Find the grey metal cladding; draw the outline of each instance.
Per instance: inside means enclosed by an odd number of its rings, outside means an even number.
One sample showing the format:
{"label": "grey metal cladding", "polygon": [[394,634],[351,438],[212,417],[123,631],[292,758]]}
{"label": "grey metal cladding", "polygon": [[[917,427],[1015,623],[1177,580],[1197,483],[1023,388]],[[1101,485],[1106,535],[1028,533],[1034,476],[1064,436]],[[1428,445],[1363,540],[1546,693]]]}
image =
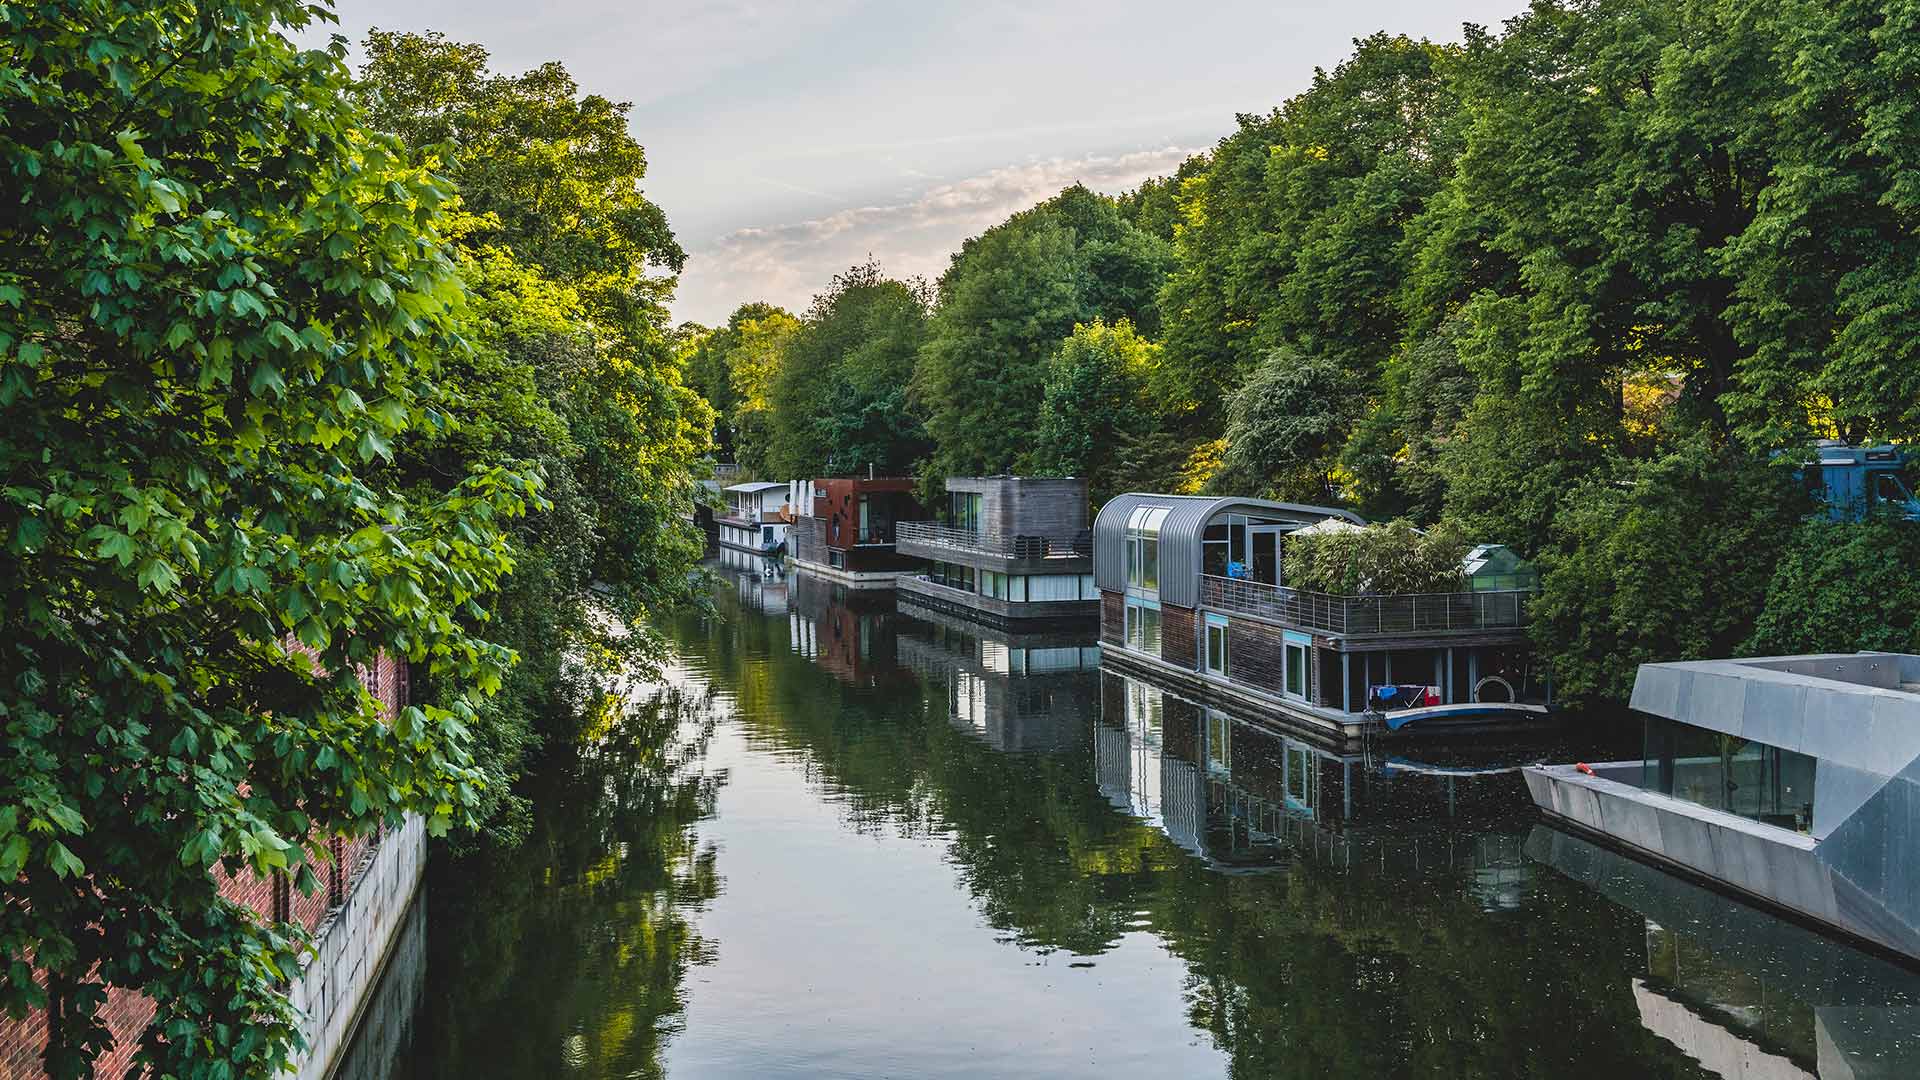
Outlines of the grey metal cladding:
{"label": "grey metal cladding", "polygon": [[1313,523],[1330,517],[1365,525],[1364,519],[1350,511],[1334,508],[1247,498],[1139,493],[1129,493],[1113,497],[1101,509],[1094,525],[1095,585],[1103,591],[1122,592],[1126,586],[1125,546],[1127,521],[1134,510],[1143,506],[1166,508],[1169,512],[1160,528],[1158,552],[1160,601],[1187,608],[1197,607],[1205,527],[1216,515],[1227,511]]}

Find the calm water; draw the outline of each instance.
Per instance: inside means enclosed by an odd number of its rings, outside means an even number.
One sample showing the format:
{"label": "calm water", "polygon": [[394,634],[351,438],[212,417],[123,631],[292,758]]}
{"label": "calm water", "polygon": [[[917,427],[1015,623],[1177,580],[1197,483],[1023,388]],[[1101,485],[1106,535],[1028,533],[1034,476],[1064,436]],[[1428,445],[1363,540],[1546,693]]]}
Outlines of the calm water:
{"label": "calm water", "polygon": [[1598,731],[1584,745],[1392,750],[1343,759],[1102,671],[1089,634],[1013,635],[896,612],[891,596],[847,596],[809,579],[770,584],[743,575],[713,617],[670,626],[677,655],[668,681],[609,700],[594,742],[541,777],[534,838],[513,862],[439,867],[346,1075],[444,1080],[496,1077],[1687,1077],[1914,1076],[1920,978],[1536,824],[1517,776],[1479,770],[1543,756],[1601,756],[1614,736]]}

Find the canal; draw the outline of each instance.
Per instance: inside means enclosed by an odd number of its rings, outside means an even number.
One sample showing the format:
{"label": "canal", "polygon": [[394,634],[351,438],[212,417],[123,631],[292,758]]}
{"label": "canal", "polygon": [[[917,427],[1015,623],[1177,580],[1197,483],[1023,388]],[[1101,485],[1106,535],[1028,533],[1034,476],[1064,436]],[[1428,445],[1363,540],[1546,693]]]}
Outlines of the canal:
{"label": "canal", "polygon": [[1633,733],[1594,719],[1571,744],[1377,749],[1343,757],[1102,671],[1091,631],[1008,635],[803,578],[774,581],[732,573],[713,617],[685,617],[666,628],[674,653],[666,679],[608,697],[589,740],[537,777],[531,840],[510,858],[437,864],[339,1079],[469,1080],[494,1077],[1812,1077],[1919,1076],[1920,977],[1536,823],[1513,762],[1632,749]]}

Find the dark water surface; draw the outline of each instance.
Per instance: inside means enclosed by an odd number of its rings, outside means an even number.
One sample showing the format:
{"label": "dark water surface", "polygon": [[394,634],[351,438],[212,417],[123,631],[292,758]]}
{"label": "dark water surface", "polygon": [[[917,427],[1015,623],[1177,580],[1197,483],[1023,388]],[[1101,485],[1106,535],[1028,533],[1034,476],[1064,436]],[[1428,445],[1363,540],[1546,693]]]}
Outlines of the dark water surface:
{"label": "dark water surface", "polygon": [[669,680],[610,701],[590,744],[540,777],[533,839],[512,861],[434,867],[418,926],[344,1075],[443,1080],[501,1077],[1744,1077],[1906,1076],[1920,1022],[1920,977],[1537,824],[1517,775],[1475,770],[1545,757],[1602,757],[1632,735],[1597,723],[1573,745],[1382,750],[1345,759],[1100,670],[1091,632],[1008,635],[943,617],[897,613],[891,595],[850,595],[808,579],[771,583],[741,575],[715,619],[686,619],[668,628],[676,653]]}

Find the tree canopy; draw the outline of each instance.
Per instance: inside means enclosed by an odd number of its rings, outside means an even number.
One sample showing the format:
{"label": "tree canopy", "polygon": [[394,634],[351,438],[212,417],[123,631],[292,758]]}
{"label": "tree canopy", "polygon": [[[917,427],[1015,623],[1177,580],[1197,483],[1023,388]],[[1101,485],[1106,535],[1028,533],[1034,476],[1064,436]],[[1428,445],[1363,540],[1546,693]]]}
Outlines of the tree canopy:
{"label": "tree canopy", "polygon": [[[140,1039],[138,1061],[164,1076],[270,1075],[299,1039],[283,981],[298,961],[299,933],[218,895],[214,871],[293,872],[309,891],[329,839],[422,813],[436,833],[468,818],[489,778],[468,753],[477,699],[499,686],[512,652],[484,636],[485,598],[514,564],[508,521],[538,499],[536,476],[505,458],[474,464],[430,491],[401,491],[381,480],[398,443],[445,429],[457,405],[447,366],[464,351],[465,289],[446,235],[451,187],[363,122],[338,51],[298,51],[280,32],[307,26],[315,11],[293,0],[140,4],[72,2],[0,7],[0,159],[9,177],[10,208],[0,226],[0,474],[0,576],[0,726],[0,874],[10,882],[0,925],[10,962],[0,983],[6,1010],[48,1009],[47,1067],[56,1077],[83,1077],[109,1037],[98,1012],[108,986],[144,991],[157,1008]],[[383,652],[407,658],[432,685],[389,721],[357,676]]]}

